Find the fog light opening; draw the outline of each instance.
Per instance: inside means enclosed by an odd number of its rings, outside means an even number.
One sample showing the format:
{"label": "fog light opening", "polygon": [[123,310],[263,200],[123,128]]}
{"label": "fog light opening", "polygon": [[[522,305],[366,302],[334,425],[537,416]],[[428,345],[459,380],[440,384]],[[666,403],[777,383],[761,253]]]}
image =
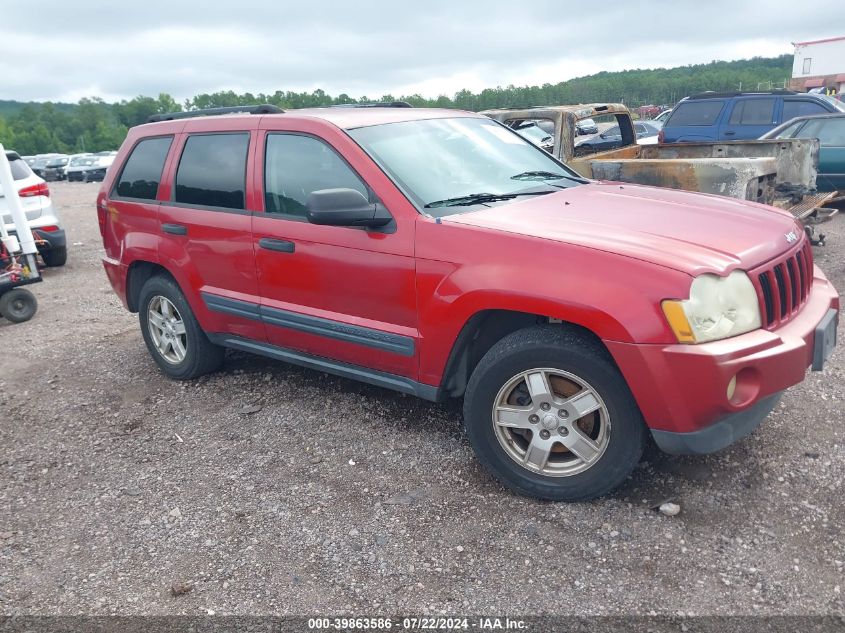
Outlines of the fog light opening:
{"label": "fog light opening", "polygon": [[737,379],[736,375],[734,375],[729,382],[727,388],[726,393],[728,401],[732,401],[734,397],[736,391]]}
{"label": "fog light opening", "polygon": [[737,372],[727,385],[726,394],[728,398],[728,402],[734,407],[739,408],[743,408],[752,404],[758,396],[760,391],[760,376],[758,370],[752,367],[746,367]]}

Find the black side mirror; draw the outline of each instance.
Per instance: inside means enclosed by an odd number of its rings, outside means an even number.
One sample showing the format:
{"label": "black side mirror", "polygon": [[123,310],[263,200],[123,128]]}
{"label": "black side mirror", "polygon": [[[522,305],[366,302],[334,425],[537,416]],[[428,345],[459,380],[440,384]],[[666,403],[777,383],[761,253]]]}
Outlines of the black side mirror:
{"label": "black side mirror", "polygon": [[357,190],[346,188],[336,188],[314,191],[306,199],[306,214],[310,223],[321,225],[371,227],[382,227],[390,223],[392,217],[383,206],[377,203],[371,203]]}

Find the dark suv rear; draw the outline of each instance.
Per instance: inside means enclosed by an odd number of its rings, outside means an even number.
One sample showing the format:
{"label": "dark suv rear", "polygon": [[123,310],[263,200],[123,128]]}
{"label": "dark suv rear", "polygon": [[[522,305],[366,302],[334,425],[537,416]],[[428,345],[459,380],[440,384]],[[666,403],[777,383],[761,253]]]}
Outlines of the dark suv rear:
{"label": "dark suv rear", "polygon": [[707,92],[685,98],[675,107],[660,134],[660,143],[703,142],[756,139],[783,122],[798,116],[836,112],[845,112],[845,104],[824,95],[795,93],[790,91],[774,91],[759,93],[723,93]]}

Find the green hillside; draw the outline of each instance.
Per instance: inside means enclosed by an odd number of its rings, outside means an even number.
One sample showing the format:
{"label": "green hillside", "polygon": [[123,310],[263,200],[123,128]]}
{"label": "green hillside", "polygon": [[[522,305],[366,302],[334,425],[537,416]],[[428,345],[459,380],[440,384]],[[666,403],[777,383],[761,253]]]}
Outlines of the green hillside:
{"label": "green hillside", "polygon": [[624,102],[632,108],[644,104],[671,105],[684,96],[706,90],[754,90],[782,86],[791,74],[792,55],[784,55],[774,58],[756,58],[726,62],[722,61],[671,68],[641,69],[616,72],[603,72],[558,83],[539,86],[511,86],[486,89],[477,94],[464,89],[454,95],[425,98],[419,95],[389,95],[353,98],[346,94],[332,96],[321,90],[300,93],[277,91],[271,94],[235,93],[231,91],[197,95],[180,106],[170,95],[162,94],[155,98],[143,96],[109,105],[98,98],[84,99],[77,104],[0,101],[0,142],[25,154],[52,152],[93,151],[116,149],[122,141],[128,127],[144,122],[150,114],[175,110],[260,103],[271,103],[284,108],[310,107],[376,100],[405,100],[416,106],[431,106],[478,110],[498,107],[597,102]]}

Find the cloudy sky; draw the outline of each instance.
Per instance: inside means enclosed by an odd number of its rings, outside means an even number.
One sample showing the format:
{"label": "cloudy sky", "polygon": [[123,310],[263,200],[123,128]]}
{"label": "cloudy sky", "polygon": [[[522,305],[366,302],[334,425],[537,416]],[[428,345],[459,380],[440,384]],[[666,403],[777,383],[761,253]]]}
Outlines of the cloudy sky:
{"label": "cloudy sky", "polygon": [[43,0],[37,2],[0,0],[0,99],[75,101],[84,96],[101,96],[108,101],[167,92],[181,100],[197,93],[231,89],[241,93],[323,89],[330,94],[377,97],[387,93],[432,96],[495,86],[552,83],[604,70],[656,67],[792,53],[791,42],[845,35],[845,0],[676,0],[573,3],[562,0],[534,0],[530,3],[469,0],[428,0],[424,2],[361,0],[270,1],[170,0]]}

